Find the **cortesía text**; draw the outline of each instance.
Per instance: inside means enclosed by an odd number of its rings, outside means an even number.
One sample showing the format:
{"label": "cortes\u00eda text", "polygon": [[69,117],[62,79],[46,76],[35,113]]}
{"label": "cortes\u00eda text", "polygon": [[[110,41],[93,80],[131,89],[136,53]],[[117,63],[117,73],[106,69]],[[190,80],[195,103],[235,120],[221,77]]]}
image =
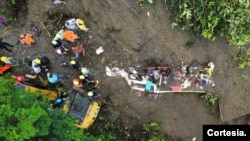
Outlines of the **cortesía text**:
{"label": "cortes\u00eda text", "polygon": [[243,141],[250,141],[250,125],[203,125],[203,141],[209,141],[219,139],[221,140],[226,139],[233,139]]}

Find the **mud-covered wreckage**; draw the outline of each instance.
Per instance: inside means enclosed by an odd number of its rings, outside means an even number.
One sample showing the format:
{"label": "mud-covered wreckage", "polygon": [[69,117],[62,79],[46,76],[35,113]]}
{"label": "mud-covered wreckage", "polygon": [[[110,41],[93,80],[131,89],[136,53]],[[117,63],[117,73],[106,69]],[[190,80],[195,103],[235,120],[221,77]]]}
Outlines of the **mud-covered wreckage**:
{"label": "mud-covered wreckage", "polygon": [[[201,70],[204,70],[204,67],[192,67],[192,74],[189,75],[189,77],[186,77],[179,71],[174,72],[171,76],[167,77],[162,75],[159,75],[159,77],[158,81],[151,83],[149,82],[151,81],[147,75],[142,75],[139,80],[134,76],[134,74],[129,71],[127,73],[124,69],[120,69],[116,67],[109,68],[111,67],[107,66],[106,67],[106,75],[112,77],[120,77],[118,76],[125,78],[125,79],[130,87],[134,90],[156,94],[171,93],[189,93],[187,92],[196,93],[206,93],[210,86],[214,86],[214,84],[209,75],[201,74],[206,77],[205,78],[204,82],[200,81],[198,74],[199,76]],[[155,74],[159,74],[159,70],[154,69],[153,72]],[[197,83],[198,80],[201,83]]]}

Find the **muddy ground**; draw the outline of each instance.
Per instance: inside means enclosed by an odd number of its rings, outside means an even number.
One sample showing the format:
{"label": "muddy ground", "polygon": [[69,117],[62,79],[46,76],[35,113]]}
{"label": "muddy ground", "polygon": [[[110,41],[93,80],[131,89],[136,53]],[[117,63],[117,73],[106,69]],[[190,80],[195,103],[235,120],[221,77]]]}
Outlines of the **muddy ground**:
{"label": "muddy ground", "polygon": [[[15,45],[12,54],[1,49],[1,55],[12,56],[18,59],[22,59],[28,56],[32,58],[45,55],[53,62],[52,71],[71,74],[72,79],[64,80],[68,87],[71,87],[71,80],[75,77],[78,72],[69,67],[63,67],[59,66],[61,60],[67,60],[75,55],[72,53],[62,56],[56,54],[50,43],[56,32],[63,28],[65,20],[72,18],[83,18],[87,27],[92,30],[89,32],[78,32],[80,39],[79,41],[84,43],[86,55],[80,57],[82,65],[91,68],[95,73],[97,78],[100,82],[100,86],[99,90],[102,96],[106,98],[107,111],[100,115],[96,123],[93,127],[97,128],[100,123],[104,121],[114,122],[118,120],[122,122],[130,131],[135,131],[135,127],[139,124],[143,124],[153,121],[163,121],[164,123],[162,130],[163,134],[180,137],[184,140],[190,140],[196,136],[198,141],[202,140],[202,124],[247,124],[250,110],[247,103],[249,103],[249,80],[242,80],[242,75],[249,75],[249,68],[242,70],[238,69],[235,62],[232,58],[232,53],[237,53],[237,49],[229,46],[226,40],[222,39],[218,39],[214,42],[196,37],[191,33],[182,31],[180,28],[171,29],[171,24],[172,18],[170,12],[163,1],[157,1],[157,4],[153,7],[142,8],[138,6],[138,1],[131,0],[123,1],[103,0],[105,1],[93,0],[84,0],[66,1],[67,5],[60,5],[56,6],[52,5],[50,1],[36,0],[35,1],[27,0],[27,5],[22,7],[19,13],[17,22],[13,23],[11,29],[7,30],[1,27],[0,32],[5,42],[15,44],[18,39],[20,34],[28,31],[30,21],[32,20],[38,23],[42,30],[42,34],[36,38],[37,44],[31,47],[19,44]],[[213,78],[216,85],[212,88],[220,97],[220,111],[218,104],[210,111],[200,97],[200,94],[191,93],[185,94],[162,94],[159,98],[155,99],[151,97],[138,97],[136,91],[132,91],[123,78],[109,78],[105,73],[105,65],[113,66],[125,69],[134,64],[147,65],[164,65],[169,64],[173,69],[177,69],[180,64],[179,60],[183,60],[188,63],[195,61],[201,65],[205,65],[212,60],[215,64],[215,71],[213,74]],[[30,73],[30,69],[25,67],[12,70],[17,74]],[[189,41],[194,41],[194,46],[188,50],[183,47]],[[96,55],[95,50],[101,46],[105,49],[104,53],[100,55]],[[73,44],[64,42],[69,49]]]}

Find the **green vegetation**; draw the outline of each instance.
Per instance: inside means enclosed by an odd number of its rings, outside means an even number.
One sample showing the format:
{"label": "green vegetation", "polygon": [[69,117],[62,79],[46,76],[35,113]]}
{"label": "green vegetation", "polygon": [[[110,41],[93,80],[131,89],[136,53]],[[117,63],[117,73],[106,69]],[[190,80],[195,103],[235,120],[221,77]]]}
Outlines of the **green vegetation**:
{"label": "green vegetation", "polygon": [[234,54],[233,57],[235,61],[236,59],[237,64],[240,69],[244,69],[246,67],[250,66],[250,48],[245,52],[241,52],[237,54]]}
{"label": "green vegetation", "polygon": [[148,5],[153,5],[154,4],[154,0],[139,0],[139,6],[142,7],[146,7]]}
{"label": "green vegetation", "polygon": [[143,133],[148,135],[149,137],[148,141],[164,141],[164,137],[163,134],[160,133],[160,130],[163,124],[163,122],[152,122],[148,124],[144,124],[143,127],[144,132]]}
{"label": "green vegetation", "polygon": [[204,101],[210,110],[214,105],[215,105],[219,98],[218,94],[217,94],[213,92],[214,93],[208,93],[204,95],[201,96],[201,97]]}
{"label": "green vegetation", "polygon": [[49,107],[49,102],[47,98],[40,94],[37,94],[19,89],[15,85],[13,80],[10,75],[5,76],[0,78],[0,86],[0,115],[1,113],[0,122],[0,140],[9,141],[13,141],[17,140],[21,141],[28,140],[73,140],[78,139],[79,141],[92,137],[83,134],[82,130],[76,128],[75,124],[75,120],[60,109],[56,109],[52,110]]}
{"label": "green vegetation", "polygon": [[188,50],[194,46],[194,41],[190,41],[186,42],[186,44],[184,46],[184,48]]}
{"label": "green vegetation", "polygon": [[244,45],[250,42],[250,27],[249,29],[250,21],[250,17],[249,0],[190,0],[172,0],[169,5],[172,12],[174,16],[174,22],[172,25],[173,28],[179,24],[181,25],[183,30],[190,30],[195,34],[204,38],[214,40],[220,36],[227,38],[230,44],[239,45]]}

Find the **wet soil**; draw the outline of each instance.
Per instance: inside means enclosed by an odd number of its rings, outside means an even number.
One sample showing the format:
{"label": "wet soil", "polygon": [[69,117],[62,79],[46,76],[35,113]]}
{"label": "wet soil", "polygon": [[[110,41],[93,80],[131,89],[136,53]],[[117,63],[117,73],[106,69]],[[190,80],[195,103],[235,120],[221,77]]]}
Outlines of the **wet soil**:
{"label": "wet soil", "polygon": [[[6,42],[15,44],[19,38],[19,35],[29,30],[29,24],[31,20],[35,21],[41,27],[42,33],[39,37],[35,37],[37,42],[36,45],[28,46],[16,44],[12,53],[1,51],[1,55],[11,56],[21,60],[26,57],[34,58],[46,55],[52,62],[52,71],[60,73],[66,73],[72,75],[71,79],[64,80],[64,84],[70,89],[72,86],[71,81],[79,72],[69,67],[60,67],[60,61],[68,60],[75,55],[72,52],[67,55],[60,55],[56,54],[50,43],[56,33],[62,28],[64,28],[64,22],[71,18],[83,18],[87,27],[90,28],[90,32],[86,32],[80,31],[77,33],[80,37],[79,41],[83,43],[86,51],[86,56],[80,56],[81,65],[85,66],[91,69],[95,72],[95,76],[100,82],[100,87],[98,90],[106,102],[104,103],[105,111],[100,114],[99,118],[93,127],[100,127],[105,120],[106,123],[120,121],[130,131],[135,132],[135,128],[151,121],[163,121],[162,133],[178,137],[184,140],[190,140],[195,136],[198,140],[202,140],[202,124],[247,124],[250,111],[248,104],[250,99],[249,92],[250,80],[242,80],[242,75],[249,75],[249,68],[243,70],[239,70],[231,55],[238,52],[236,48],[228,45],[227,41],[219,38],[215,41],[210,41],[196,37],[192,33],[183,31],[179,28],[171,29],[171,14],[163,1],[158,1],[154,7],[147,7],[143,8],[138,6],[138,1],[130,0],[125,1],[99,0],[86,1],[82,0],[71,1],[67,1],[66,5],[52,5],[50,1],[36,0],[34,1],[27,1],[26,6],[18,14],[17,22],[13,23],[11,29],[7,30],[1,27],[0,30],[1,35]],[[125,69],[132,65],[139,64],[142,66],[149,65],[170,65],[174,70],[180,67],[180,59],[188,63],[195,62],[201,65],[205,65],[211,61],[215,63],[215,70],[213,74],[213,79],[216,85],[212,88],[220,97],[219,103],[210,111],[200,97],[202,95],[194,93],[180,94],[173,93],[163,94],[156,98],[145,96],[138,97],[138,92],[131,90],[124,79],[119,77],[114,78],[106,76],[105,71],[105,65],[113,66]],[[31,73],[30,69],[26,67],[14,68],[13,72],[17,74]],[[105,49],[104,53],[98,55],[94,52],[101,46]],[[185,44],[191,41],[195,44],[189,49],[184,48]],[[74,44],[64,41],[66,47],[71,48]]]}

